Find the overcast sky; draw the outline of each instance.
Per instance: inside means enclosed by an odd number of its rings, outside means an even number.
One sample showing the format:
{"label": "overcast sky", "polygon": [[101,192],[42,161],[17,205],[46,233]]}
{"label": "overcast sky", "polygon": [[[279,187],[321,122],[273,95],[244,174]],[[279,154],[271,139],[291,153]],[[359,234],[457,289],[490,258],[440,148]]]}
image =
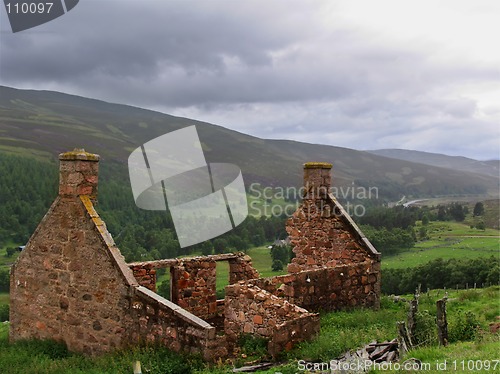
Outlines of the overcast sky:
{"label": "overcast sky", "polygon": [[500,0],[376,0],[302,0],[178,0],[82,0],[75,8],[62,17],[35,28],[12,34],[4,7],[1,12],[0,57],[0,84],[19,88],[48,89],[147,108],[213,123],[259,137],[289,139],[361,149],[404,148],[484,159],[498,159],[500,140]]}

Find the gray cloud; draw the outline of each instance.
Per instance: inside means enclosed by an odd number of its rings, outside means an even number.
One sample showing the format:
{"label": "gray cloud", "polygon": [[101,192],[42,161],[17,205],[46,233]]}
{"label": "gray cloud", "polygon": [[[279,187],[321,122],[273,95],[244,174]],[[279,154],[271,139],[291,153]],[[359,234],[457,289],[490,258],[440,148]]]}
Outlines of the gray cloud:
{"label": "gray cloud", "polygon": [[[309,1],[276,0],[239,2],[218,0],[162,1],[85,0],[65,16],[36,28],[13,34],[7,29],[5,11],[2,16],[0,83],[25,88],[51,89],[159,110],[211,122],[262,137],[284,138],[363,149],[388,148],[409,148],[481,158],[498,158],[500,105],[495,102],[482,102],[483,87],[494,93],[492,85],[500,82],[500,55],[483,56],[471,52],[456,58],[460,46],[459,39],[443,42],[439,29],[418,38],[409,27],[393,37],[388,32],[359,22],[344,10],[348,2],[317,1],[313,7]],[[477,34],[478,42],[490,40],[491,35]],[[491,13],[491,9],[477,8],[478,14]],[[398,20],[388,15],[387,26]],[[478,137],[478,128],[488,136]],[[477,146],[469,146],[473,139]],[[471,25],[470,34],[476,29]]]}

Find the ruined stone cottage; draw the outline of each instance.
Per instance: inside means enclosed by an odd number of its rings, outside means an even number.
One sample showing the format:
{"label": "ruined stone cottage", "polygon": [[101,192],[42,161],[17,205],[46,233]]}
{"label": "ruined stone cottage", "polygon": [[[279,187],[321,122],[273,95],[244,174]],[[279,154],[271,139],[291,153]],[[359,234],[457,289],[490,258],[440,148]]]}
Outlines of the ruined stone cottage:
{"label": "ruined stone cottage", "polygon": [[[241,334],[254,334],[268,339],[268,351],[274,356],[298,342],[310,339],[319,332],[318,309],[331,310],[357,306],[378,307],[380,292],[380,256],[335,199],[328,192],[331,164],[310,163],[305,165],[306,195],[301,206],[286,224],[296,256],[289,266],[287,275],[261,279],[249,257],[241,253],[164,260],[127,264],[94,207],[97,197],[99,156],[81,150],[60,154],[60,175],[59,194],[11,269],[10,306],[10,339],[53,339],[65,342],[70,350],[92,355],[142,344],[160,344],[178,352],[199,353],[208,361],[231,356]],[[216,298],[216,263],[225,260],[229,263],[229,285],[222,300]],[[157,268],[169,268],[171,277],[171,301],[155,293]],[[215,325],[214,320],[224,321]]]}

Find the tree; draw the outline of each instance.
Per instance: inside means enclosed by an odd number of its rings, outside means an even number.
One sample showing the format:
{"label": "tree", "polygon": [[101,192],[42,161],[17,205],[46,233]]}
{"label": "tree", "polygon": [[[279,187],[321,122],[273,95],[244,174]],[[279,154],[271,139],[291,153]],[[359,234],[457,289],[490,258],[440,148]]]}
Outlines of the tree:
{"label": "tree", "polygon": [[213,254],[213,250],[214,250],[212,243],[210,241],[206,241],[201,244],[201,254],[205,256]]}
{"label": "tree", "polygon": [[215,253],[220,254],[224,253],[226,250],[227,244],[226,240],[218,238],[219,239],[215,239],[213,243]]}
{"label": "tree", "polygon": [[486,226],[484,222],[482,221],[481,221],[476,224],[476,228],[479,230],[483,230],[483,232],[486,228]]}
{"label": "tree", "polygon": [[484,213],[484,204],[481,202],[477,202],[474,207],[473,212],[473,216],[482,216]]}
{"label": "tree", "polygon": [[439,206],[438,209],[437,220],[442,221],[446,221],[446,210],[444,206]]}
{"label": "tree", "polygon": [[284,266],[282,261],[278,259],[274,259],[272,263],[272,271],[282,271]]}
{"label": "tree", "polygon": [[419,230],[419,236],[420,240],[425,240],[429,238],[427,231],[427,228],[422,226]]}
{"label": "tree", "polygon": [[6,256],[10,258],[10,256],[11,258],[16,251],[16,248],[12,247],[7,247],[6,252]]}
{"label": "tree", "polygon": [[291,247],[287,245],[274,245],[271,250],[271,256],[274,264],[274,261],[280,261],[282,265],[282,269],[284,265],[289,263],[292,257],[291,255],[292,253]]}
{"label": "tree", "polygon": [[10,275],[8,270],[1,270],[0,268],[0,292],[9,292],[10,284]]}
{"label": "tree", "polygon": [[429,217],[426,215],[425,214],[422,218],[422,225],[428,225],[429,223]]}
{"label": "tree", "polygon": [[460,222],[464,221],[465,217],[465,213],[462,205],[458,203],[452,203],[449,208],[449,213],[454,220],[455,218],[455,221]]}

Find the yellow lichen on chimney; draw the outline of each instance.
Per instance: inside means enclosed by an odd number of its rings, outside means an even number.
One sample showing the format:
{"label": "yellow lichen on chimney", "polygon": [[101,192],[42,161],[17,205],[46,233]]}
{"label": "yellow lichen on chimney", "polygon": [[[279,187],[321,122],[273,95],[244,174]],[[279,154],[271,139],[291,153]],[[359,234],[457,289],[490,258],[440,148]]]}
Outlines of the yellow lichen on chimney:
{"label": "yellow lichen on chimney", "polygon": [[95,161],[95,162],[99,161],[99,155],[87,152],[82,148],[76,148],[72,151],[67,152],[59,154],[59,160],[78,160]]}
{"label": "yellow lichen on chimney", "polygon": [[323,162],[308,162],[304,164],[304,169],[331,169],[333,165],[331,163]]}

